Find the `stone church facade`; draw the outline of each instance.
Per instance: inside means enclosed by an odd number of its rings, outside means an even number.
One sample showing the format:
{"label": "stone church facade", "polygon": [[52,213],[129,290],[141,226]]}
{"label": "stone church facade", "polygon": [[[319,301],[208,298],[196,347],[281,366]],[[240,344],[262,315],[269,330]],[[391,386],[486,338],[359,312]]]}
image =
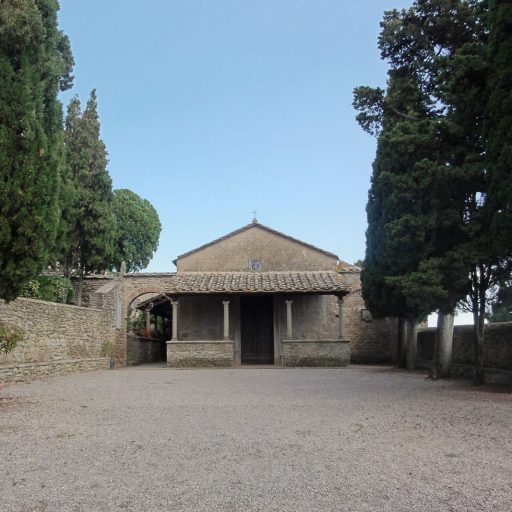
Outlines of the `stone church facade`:
{"label": "stone church facade", "polygon": [[[146,314],[150,328],[149,316],[160,315],[167,363],[169,367],[263,365],[286,366],[347,366],[350,361],[371,362],[390,360],[393,356],[396,327],[394,321],[373,321],[364,307],[360,294],[359,269],[340,262],[336,255],[254,222],[180,256],[175,261],[177,271],[173,273],[142,273],[126,274],[119,279],[121,316],[128,316],[128,308],[139,295],[150,296],[136,306]],[[120,364],[137,364],[137,351],[147,350],[149,340],[142,337],[133,337],[121,328],[116,341],[116,355]],[[161,345],[157,353],[164,353]]]}
{"label": "stone church facade", "polygon": [[350,291],[336,272],[337,256],[253,222],[239,230],[178,257],[175,289],[168,292],[173,308],[173,334],[167,345],[167,361],[169,366],[188,366],[196,364],[235,365],[248,364],[297,365],[348,365],[350,344],[345,337],[339,313],[343,298]]}

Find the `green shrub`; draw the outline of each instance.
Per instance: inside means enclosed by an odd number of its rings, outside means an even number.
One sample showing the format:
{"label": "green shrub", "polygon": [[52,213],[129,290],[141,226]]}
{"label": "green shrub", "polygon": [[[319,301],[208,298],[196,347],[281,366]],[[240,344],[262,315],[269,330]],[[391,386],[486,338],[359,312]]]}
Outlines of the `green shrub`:
{"label": "green shrub", "polygon": [[24,340],[24,334],[23,330],[17,327],[7,325],[2,321],[0,321],[0,353],[6,353],[10,352],[19,344]]}
{"label": "green shrub", "polygon": [[28,282],[22,289],[20,295],[21,297],[37,299],[54,302],[58,302],[71,303],[73,296],[73,289],[70,280],[62,276],[48,276],[42,275]]}

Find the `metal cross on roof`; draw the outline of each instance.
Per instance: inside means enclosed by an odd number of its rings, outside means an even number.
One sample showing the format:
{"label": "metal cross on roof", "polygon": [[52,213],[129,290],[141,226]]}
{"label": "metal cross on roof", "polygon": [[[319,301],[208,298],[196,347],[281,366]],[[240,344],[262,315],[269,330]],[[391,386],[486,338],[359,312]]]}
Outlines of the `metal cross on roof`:
{"label": "metal cross on roof", "polygon": [[257,211],[255,210],[253,210],[253,218],[252,222],[255,223],[259,222],[257,220],[256,214],[257,216]]}

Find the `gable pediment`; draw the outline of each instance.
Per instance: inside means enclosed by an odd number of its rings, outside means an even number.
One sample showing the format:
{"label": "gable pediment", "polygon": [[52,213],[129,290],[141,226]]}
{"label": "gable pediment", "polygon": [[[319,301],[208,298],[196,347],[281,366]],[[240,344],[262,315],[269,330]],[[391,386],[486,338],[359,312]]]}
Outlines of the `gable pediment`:
{"label": "gable pediment", "polygon": [[274,271],[335,270],[338,259],[336,255],[255,222],[179,256],[176,262],[179,271]]}

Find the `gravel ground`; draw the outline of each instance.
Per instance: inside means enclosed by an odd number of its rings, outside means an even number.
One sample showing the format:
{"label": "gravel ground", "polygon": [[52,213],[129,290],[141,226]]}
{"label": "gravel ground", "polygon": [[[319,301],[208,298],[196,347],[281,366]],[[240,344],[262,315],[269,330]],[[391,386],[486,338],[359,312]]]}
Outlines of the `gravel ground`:
{"label": "gravel ground", "polygon": [[137,368],[79,374],[6,387],[0,394],[0,511],[309,511],[422,511],[512,511],[512,394],[494,389],[476,389],[463,382],[431,382],[421,374],[410,374],[383,368],[355,367],[348,369],[267,369],[177,370]]}

